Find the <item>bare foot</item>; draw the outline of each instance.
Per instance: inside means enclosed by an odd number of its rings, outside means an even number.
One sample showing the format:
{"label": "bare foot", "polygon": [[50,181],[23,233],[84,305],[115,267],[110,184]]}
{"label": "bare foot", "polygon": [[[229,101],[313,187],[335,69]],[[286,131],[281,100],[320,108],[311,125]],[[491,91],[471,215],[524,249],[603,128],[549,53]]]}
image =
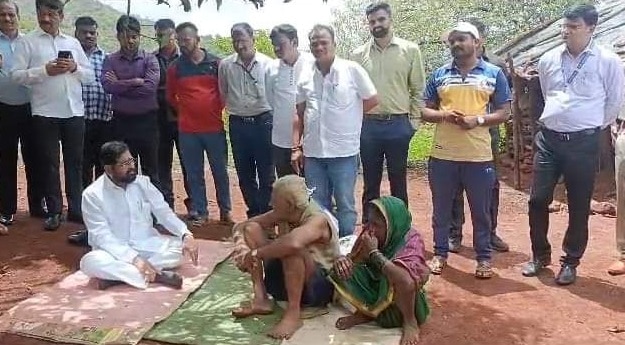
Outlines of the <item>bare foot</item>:
{"label": "bare foot", "polygon": [[420,339],[419,334],[420,334],[420,330],[417,324],[405,324],[403,327],[401,340],[400,341],[400,345],[417,345]]}
{"label": "bare foot", "polygon": [[337,329],[342,330],[346,330],[358,325],[369,322],[373,319],[359,312],[356,312],[355,314],[343,317],[342,317],[337,320],[335,325]]}
{"label": "bare foot", "polygon": [[295,332],[303,325],[303,322],[301,321],[299,313],[297,313],[286,311],[282,319],[267,335],[270,337],[277,339],[290,339]]}
{"label": "bare foot", "polygon": [[232,310],[232,315],[237,318],[244,318],[255,315],[267,315],[273,313],[273,305],[270,300],[266,299],[260,300],[254,300],[250,302],[243,302],[239,307]]}

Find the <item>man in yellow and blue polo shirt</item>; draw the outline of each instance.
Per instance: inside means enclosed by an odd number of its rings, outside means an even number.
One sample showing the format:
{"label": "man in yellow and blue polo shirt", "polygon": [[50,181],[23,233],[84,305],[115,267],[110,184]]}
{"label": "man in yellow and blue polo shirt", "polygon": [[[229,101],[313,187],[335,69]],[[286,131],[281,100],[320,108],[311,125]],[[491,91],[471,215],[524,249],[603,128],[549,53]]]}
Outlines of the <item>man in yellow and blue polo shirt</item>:
{"label": "man in yellow and blue polo shirt", "polygon": [[422,114],[422,121],[437,123],[429,165],[429,177],[433,203],[434,257],[430,264],[433,274],[440,274],[446,265],[449,248],[448,240],[452,216],[453,201],[458,190],[464,188],[471,208],[476,256],[478,264],[475,274],[477,278],[490,278],[494,275],[490,264],[491,254],[490,242],[491,236],[490,195],[496,177],[494,167],[489,128],[507,120],[510,113],[510,90],[503,71],[498,67],[479,58],[479,42],[480,36],[476,27],[466,22],[461,22],[451,30],[448,39],[453,58],[452,62],[434,71],[427,83],[424,97],[426,106]]}

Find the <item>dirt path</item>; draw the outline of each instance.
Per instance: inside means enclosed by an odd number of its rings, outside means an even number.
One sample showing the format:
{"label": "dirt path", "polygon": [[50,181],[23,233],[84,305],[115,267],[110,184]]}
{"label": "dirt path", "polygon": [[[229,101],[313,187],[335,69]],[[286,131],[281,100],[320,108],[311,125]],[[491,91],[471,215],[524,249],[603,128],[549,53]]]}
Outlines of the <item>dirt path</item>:
{"label": "dirt path", "polygon": [[[465,229],[465,248],[458,254],[451,254],[448,267],[442,276],[432,278],[427,289],[431,300],[432,317],[422,329],[422,344],[501,344],[582,345],[625,344],[625,333],[616,334],[608,332],[608,328],[619,325],[625,326],[625,278],[611,277],[604,272],[614,255],[614,219],[592,215],[590,241],[587,252],[579,269],[579,280],[574,286],[562,288],[554,285],[553,276],[559,267],[552,267],[553,271],[539,278],[525,278],[520,275],[521,264],[528,259],[529,245],[526,210],[527,196],[510,188],[504,183],[502,188],[499,233],[513,247],[510,253],[496,255],[494,261],[498,276],[490,281],[478,281],[473,276],[474,266],[469,219]],[[58,232],[42,232],[40,221],[27,218],[22,210],[17,219],[18,225],[12,227],[10,237],[0,237],[0,313],[22,300],[56,282],[75,269],[84,250],[66,244],[65,236],[77,227],[66,223]],[[425,235],[427,249],[431,250],[431,195],[425,178],[415,173],[410,179],[410,194],[414,223]],[[563,233],[567,222],[567,213],[551,215],[551,238],[554,251],[553,261],[557,262]],[[196,232],[200,238],[222,239],[229,233],[228,229],[213,223]],[[0,335],[0,345],[40,345],[49,344],[40,341]],[[238,186],[233,187],[234,219],[244,219],[245,212]],[[210,179],[207,184],[211,200],[210,204],[212,215],[218,214]],[[178,195],[177,209],[182,210],[182,195]],[[181,190],[180,175],[175,186]],[[24,211],[24,199],[19,203]]]}

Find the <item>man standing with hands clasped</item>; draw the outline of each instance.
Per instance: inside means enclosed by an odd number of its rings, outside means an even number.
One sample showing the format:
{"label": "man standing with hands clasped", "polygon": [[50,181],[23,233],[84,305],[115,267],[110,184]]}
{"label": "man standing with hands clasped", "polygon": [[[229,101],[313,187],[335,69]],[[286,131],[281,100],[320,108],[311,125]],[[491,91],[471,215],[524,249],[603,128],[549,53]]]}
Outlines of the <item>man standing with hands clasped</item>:
{"label": "man standing with hands clasped", "polygon": [[529,277],[538,275],[540,270],[551,263],[551,248],[547,235],[549,224],[548,206],[552,202],[554,189],[559,177],[563,175],[566,188],[569,208],[569,222],[562,246],[565,253],[561,258],[561,269],[554,281],[559,285],[568,285],[575,282],[577,268],[587,246],[590,203],[594,187],[596,161],[599,151],[600,131],[615,121],[623,102],[623,89],[625,82],[622,62],[616,54],[598,45],[592,38],[599,17],[596,8],[591,5],[576,5],[565,11],[561,34],[565,44],[543,55],[537,65],[545,106],[539,121],[540,129],[536,135],[534,144],[533,179],[529,202],[529,223],[532,248],[532,260],[524,267],[522,274]]}

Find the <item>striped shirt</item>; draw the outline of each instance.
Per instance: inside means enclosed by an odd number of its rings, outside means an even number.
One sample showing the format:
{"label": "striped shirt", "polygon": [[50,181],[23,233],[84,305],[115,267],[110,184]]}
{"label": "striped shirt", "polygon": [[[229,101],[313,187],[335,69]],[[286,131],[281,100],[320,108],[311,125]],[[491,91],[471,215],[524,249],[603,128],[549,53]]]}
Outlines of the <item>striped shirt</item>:
{"label": "striped shirt", "polygon": [[[438,105],[438,109],[446,111],[457,110],[469,116],[486,115],[491,103],[496,109],[511,100],[510,90],[505,76],[502,69],[481,59],[478,63],[468,74],[465,79],[454,63],[449,63],[433,72],[427,83],[424,98],[428,102]],[[431,156],[440,159],[454,161],[483,162],[492,160],[491,138],[488,127],[479,126],[470,130],[465,130],[454,124],[446,123],[437,123]]]}
{"label": "striped shirt", "polygon": [[90,83],[82,84],[82,95],[85,111],[84,115],[86,120],[96,120],[107,121],[111,120],[112,115],[111,106],[111,96],[103,90],[101,81],[102,75],[102,68],[106,53],[98,47],[88,56],[88,58],[94,69],[95,75],[95,81]]}

